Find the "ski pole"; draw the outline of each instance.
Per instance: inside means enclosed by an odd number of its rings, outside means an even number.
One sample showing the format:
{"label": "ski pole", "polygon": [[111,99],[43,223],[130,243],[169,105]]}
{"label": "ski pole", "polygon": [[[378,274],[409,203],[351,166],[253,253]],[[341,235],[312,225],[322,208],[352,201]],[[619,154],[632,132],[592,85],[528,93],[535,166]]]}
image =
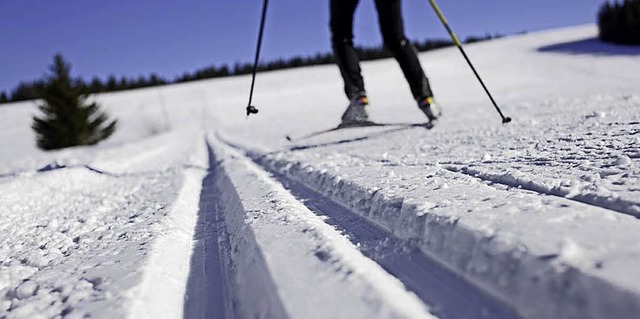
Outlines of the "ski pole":
{"label": "ski pole", "polygon": [[246,109],[247,117],[251,114],[255,114],[258,113],[258,109],[254,106],[251,105],[255,82],[256,74],[258,66],[261,47],[264,29],[265,22],[268,3],[268,0],[264,0],[263,5],[259,33],[256,51],[254,63],[252,71],[252,80],[249,99],[248,105]]}
{"label": "ski pole", "polygon": [[502,123],[507,123],[511,122],[511,117],[505,117],[478,73],[464,50],[461,42],[451,28],[448,23],[445,17],[434,0],[429,0],[430,3],[440,20],[451,37],[453,41],[460,51],[472,70],[487,94],[502,119]]}

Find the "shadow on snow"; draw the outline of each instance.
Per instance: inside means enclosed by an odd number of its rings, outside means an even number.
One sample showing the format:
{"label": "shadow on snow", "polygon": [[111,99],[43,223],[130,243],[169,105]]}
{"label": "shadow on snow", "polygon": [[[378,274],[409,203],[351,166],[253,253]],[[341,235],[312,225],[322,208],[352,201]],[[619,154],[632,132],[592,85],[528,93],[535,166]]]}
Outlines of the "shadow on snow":
{"label": "shadow on snow", "polygon": [[640,46],[629,46],[612,44],[603,42],[596,38],[589,38],[585,39],[555,44],[541,47],[537,49],[540,52],[565,53],[563,54],[582,55],[611,56],[636,56],[640,55]]}

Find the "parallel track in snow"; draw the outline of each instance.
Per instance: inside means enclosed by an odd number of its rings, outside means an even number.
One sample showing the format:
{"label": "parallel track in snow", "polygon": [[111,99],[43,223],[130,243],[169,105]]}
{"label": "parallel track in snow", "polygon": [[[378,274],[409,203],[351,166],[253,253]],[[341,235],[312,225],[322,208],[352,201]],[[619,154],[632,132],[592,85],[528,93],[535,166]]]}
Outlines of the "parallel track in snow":
{"label": "parallel track in snow", "polygon": [[301,202],[308,208],[317,215],[327,217],[326,222],[340,231],[359,247],[362,253],[379,264],[391,274],[403,282],[407,289],[413,292],[430,307],[432,313],[440,318],[519,318],[516,312],[508,305],[474,286],[464,278],[449,270],[443,265],[426,255],[417,247],[411,243],[398,238],[389,232],[367,220],[353,211],[312,189],[281,174],[271,171],[274,177]]}
{"label": "parallel track in snow", "polygon": [[[426,254],[410,241],[400,239],[393,234],[332,199],[309,187],[271,169],[261,161],[260,155],[254,154],[237,145],[227,144],[245,155],[262,169],[270,173],[273,179],[284,186],[297,200],[318,216],[323,217],[325,222],[347,237],[353,244],[357,246],[362,254],[376,263],[404,284],[405,288],[417,295],[429,308],[432,313],[440,318],[521,318],[511,306],[477,287],[467,279],[459,275]],[[319,253],[316,257],[327,262],[332,262]]]}
{"label": "parallel track in snow", "polygon": [[444,166],[449,172],[469,176],[478,179],[478,180],[514,188],[518,188],[534,192],[538,194],[557,197],[566,200],[578,202],[583,204],[608,210],[614,213],[630,215],[640,219],[640,215],[637,209],[632,208],[636,203],[630,202],[621,202],[608,197],[603,197],[599,195],[588,193],[571,195],[569,191],[556,188],[549,188],[540,185],[533,180],[521,181],[512,176],[488,173],[478,171],[465,167],[450,166]]}
{"label": "parallel track in snow", "polygon": [[[452,273],[464,276],[462,280],[477,286],[485,296],[494,294],[509,304],[523,317],[565,318],[571,313],[586,318],[598,318],[624,304],[636,305],[633,295],[613,279],[600,276],[598,259],[593,258],[593,266],[571,259],[569,238],[584,246],[587,253],[601,249],[597,237],[586,235],[591,227],[614,229],[621,234],[616,242],[615,253],[625,254],[632,250],[625,248],[626,237],[634,238],[635,218],[595,205],[590,205],[571,199],[518,188],[447,169],[446,165],[438,166],[423,164],[426,176],[411,174],[416,165],[390,161],[376,163],[375,153],[369,158],[352,154],[348,151],[327,154],[326,162],[321,154],[314,154],[308,160],[288,153],[262,153],[244,148],[240,145],[230,145],[244,154],[264,170],[271,172],[274,179],[288,187],[288,191],[317,215],[327,218],[326,222],[346,234],[353,243],[360,244],[360,251],[402,282],[428,305],[432,305],[424,293],[412,287],[411,271],[380,259],[378,252],[398,258],[394,253],[402,250],[384,249],[374,238],[399,238],[399,242],[389,242],[404,248],[406,254],[413,260],[412,249],[417,248],[434,261],[450,268]],[[384,180],[367,178],[362,169],[375,170]],[[540,231],[550,232],[544,243],[530,237]],[[558,282],[575,290],[575,294],[565,294],[564,289],[558,289]],[[520,214],[529,216],[529,225],[518,223]],[[456,286],[455,275],[442,281],[449,286]],[[328,161],[338,161],[352,166],[335,168]],[[583,220],[578,224],[565,227],[564,220]],[[338,210],[327,201],[345,205],[344,211]],[[371,225],[374,230],[361,232],[362,225]],[[448,316],[436,307],[431,309],[441,316]],[[564,271],[557,266],[569,267],[570,271]],[[523,288],[514,292],[511,287]]]}
{"label": "parallel track in snow", "polygon": [[[637,207],[639,204],[636,202],[615,198],[607,197],[594,193],[571,194],[570,190],[557,187],[549,187],[540,182],[533,179],[529,179],[525,180],[511,175],[484,171],[461,164],[449,163],[439,163],[439,166],[452,174],[473,178],[481,182],[485,182],[502,185],[510,188],[526,190],[542,195],[556,197],[560,199],[583,204],[607,210],[613,213],[628,215],[640,219],[640,213]],[[371,160],[367,157],[348,154],[351,158],[361,160]],[[404,166],[417,166],[397,163],[393,163],[393,165]]]}

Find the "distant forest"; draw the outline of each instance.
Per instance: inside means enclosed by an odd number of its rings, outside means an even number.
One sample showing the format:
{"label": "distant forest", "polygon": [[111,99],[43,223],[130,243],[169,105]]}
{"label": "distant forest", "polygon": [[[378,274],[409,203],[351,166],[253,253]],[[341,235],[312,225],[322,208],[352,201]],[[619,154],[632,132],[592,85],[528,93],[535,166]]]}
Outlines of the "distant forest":
{"label": "distant forest", "polygon": [[[231,67],[226,65],[206,67],[191,73],[187,72],[171,81],[154,74],[133,78],[110,76],[104,81],[97,76],[88,81],[78,78],[74,80],[77,85],[82,88],[84,94],[90,94],[119,91],[200,80],[250,74],[253,67],[252,63],[238,63]],[[319,53],[313,56],[301,57],[294,57],[287,59],[279,59],[259,64],[258,71],[264,71],[279,70],[307,66],[330,64],[334,63],[333,55],[329,53]],[[45,85],[45,80],[41,79],[29,82],[22,82],[10,92],[0,92],[0,103],[5,103],[36,99],[40,98],[43,89]],[[388,58],[393,55],[387,50],[381,46],[379,47],[360,47],[356,48],[359,57],[363,61]],[[417,50],[421,52],[451,46],[452,42],[448,40],[426,40],[413,42]],[[480,37],[468,37],[464,43],[479,42],[502,37],[502,35],[487,35]]]}

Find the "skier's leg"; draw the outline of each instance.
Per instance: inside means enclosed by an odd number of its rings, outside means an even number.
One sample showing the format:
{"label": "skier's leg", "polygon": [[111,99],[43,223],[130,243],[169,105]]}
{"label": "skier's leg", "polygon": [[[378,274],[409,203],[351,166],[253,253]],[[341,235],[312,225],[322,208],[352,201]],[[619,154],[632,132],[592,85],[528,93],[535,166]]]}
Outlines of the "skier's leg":
{"label": "skier's leg", "polygon": [[392,53],[398,62],[411,89],[413,95],[416,100],[420,100],[433,96],[428,80],[424,72],[417,56],[417,52],[415,48],[405,36],[404,32],[400,0],[375,0],[381,32],[386,46]]}
{"label": "skier's leg", "polygon": [[347,97],[351,100],[365,94],[364,82],[362,76],[358,58],[353,45],[353,17],[359,0],[330,0],[330,25],[332,45],[334,55],[344,81],[344,89]]}

